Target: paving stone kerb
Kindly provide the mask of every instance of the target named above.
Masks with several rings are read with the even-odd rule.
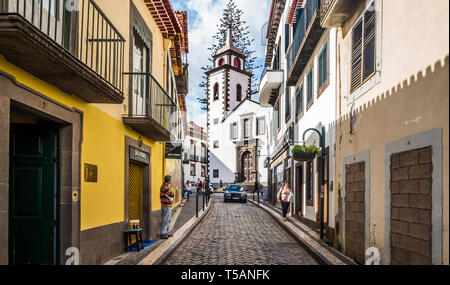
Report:
[[[320,263],[293,238],[265,211],[250,203],[224,203],[222,195],[215,195],[212,199],[214,205],[209,213],[205,218],[163,263],[167,265],[316,265]]]

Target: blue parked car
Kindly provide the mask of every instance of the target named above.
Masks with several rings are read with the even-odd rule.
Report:
[[[245,203],[247,202],[247,194],[244,190],[242,186],[238,185],[228,185],[225,190],[224,195],[224,202],[233,201],[239,201]]]

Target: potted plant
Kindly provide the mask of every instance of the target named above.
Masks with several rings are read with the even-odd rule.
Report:
[[[295,145],[292,152],[294,160],[299,161],[311,161],[315,159],[315,157],[321,154],[321,152],[320,148],[314,145],[310,146],[305,146]]]

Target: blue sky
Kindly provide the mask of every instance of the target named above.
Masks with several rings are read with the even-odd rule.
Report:
[[[210,54],[208,48],[213,42],[213,36],[217,30],[217,25],[221,16],[222,12],[229,0],[171,0],[174,10],[184,10],[188,11],[189,23],[189,46],[190,52],[188,56],[189,66],[189,93],[186,99],[187,101],[188,121],[192,120],[200,126],[206,127],[206,113],[200,110],[201,106],[197,101],[197,97],[204,97],[203,91],[199,86],[202,79],[203,72],[200,67],[207,65]],[[235,0],[236,5],[244,11],[244,17],[250,29],[251,35],[255,40],[251,48],[255,51],[255,55],[258,59],[257,65],[263,65],[265,57],[265,46],[262,45],[262,40],[265,35],[262,31],[262,27],[268,20],[271,0]],[[256,78],[259,79],[262,69],[256,72]],[[257,94],[253,99],[257,99]]]

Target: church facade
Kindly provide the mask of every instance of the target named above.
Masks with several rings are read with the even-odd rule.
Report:
[[[207,78],[207,87],[208,109],[207,116],[208,138],[208,171],[211,183],[218,186],[236,183],[253,183],[257,181],[263,185],[267,185],[267,170],[264,166],[264,162],[268,156],[267,141],[268,133],[266,121],[268,109],[261,107],[259,103],[251,99],[251,82],[252,74],[245,70],[246,62],[246,57],[239,49],[234,46],[230,30],[229,29],[225,46],[218,50],[214,58],[213,68],[206,72]]]

